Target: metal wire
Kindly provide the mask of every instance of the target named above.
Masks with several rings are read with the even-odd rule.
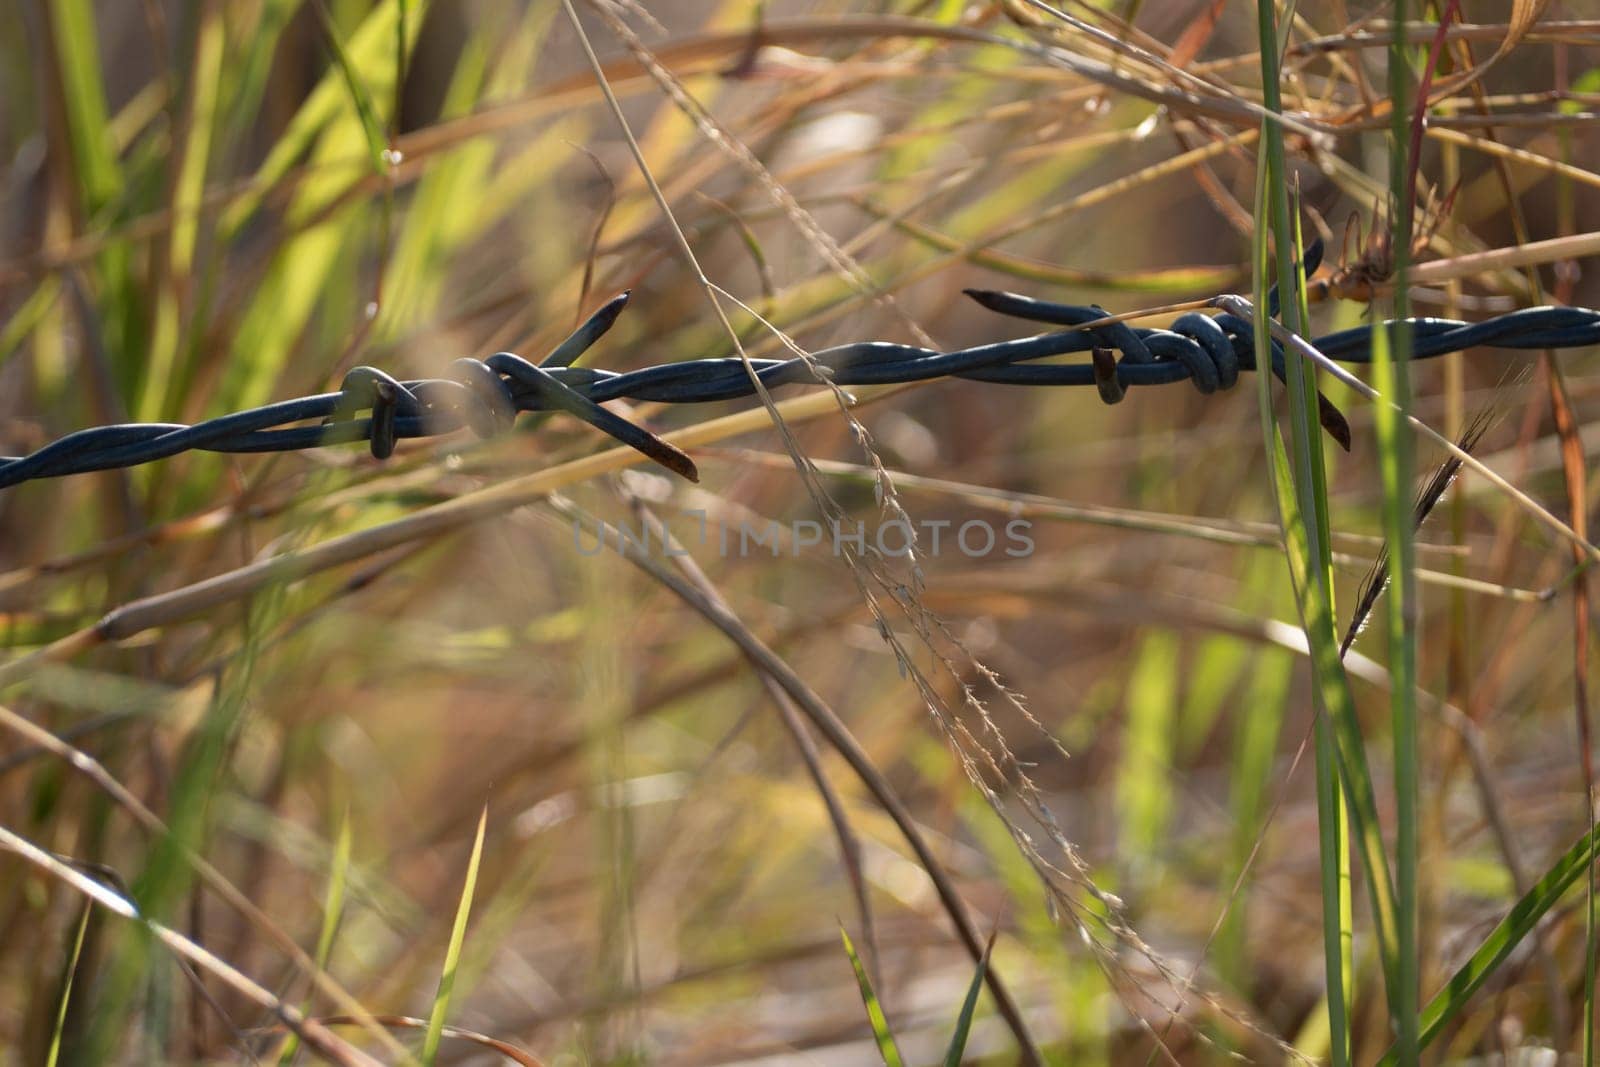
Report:
[[[38,479],[142,464],[191,450],[233,453],[289,451],[366,440],[375,458],[387,458],[399,439],[431,437],[467,428],[485,439],[509,429],[519,412],[568,412],[689,479],[698,480],[694,463],[680,449],[600,406],[612,398],[675,403],[711,402],[748,396],[756,392],[743,359],[711,358],[659,365],[622,373],[573,365],[613,324],[629,299],[626,293],[610,300],[538,365],[511,353],[455,361],[447,378],[400,381],[373,367],[356,367],[344,378],[339,391],[275,403],[194,424],[126,424],[87,429],[67,435],[23,458],[0,457],[0,489]],[[1255,369],[1253,325],[1236,315],[1183,314],[1165,330],[1119,324],[1069,329],[947,352],[888,342],[858,342],[817,351],[808,359],[751,359],[750,366],[766,387],[817,382],[819,372],[840,386],[902,383],[946,377],[1021,386],[1095,386],[1106,403],[1119,402],[1127,388],[1189,381],[1204,394],[1231,388],[1242,371]],[[1415,359],[1481,346],[1520,349],[1566,348],[1600,344],[1600,311],[1571,307],[1534,307],[1475,323],[1435,318],[1407,319]],[[966,290],[979,305],[1007,316],[1073,328],[1108,316],[1102,308],[1057,304],[999,291]],[[1320,337],[1312,343],[1328,356],[1350,363],[1370,362],[1372,329],[1364,326]],[[1348,449],[1349,429],[1335,408],[1323,401],[1323,425]],[[1036,360],[1090,351],[1091,363],[1039,364]],[[1272,370],[1283,377],[1283,349],[1273,341]],[[1306,275],[1316,268],[1320,246],[1306,249]]]

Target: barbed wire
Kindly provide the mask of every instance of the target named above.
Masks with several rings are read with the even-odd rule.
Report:
[[[193,450],[227,453],[283,452],[366,440],[375,458],[388,458],[399,439],[434,437],[467,428],[484,439],[506,431],[523,412],[562,412],[572,415],[690,480],[699,480],[693,461],[677,447],[600,405],[614,399],[676,403],[714,402],[754,394],[751,372],[769,389],[786,384],[816,384],[824,374],[839,386],[893,384],[947,377],[1018,386],[1094,386],[1107,404],[1120,401],[1129,387],[1191,382],[1203,394],[1228,389],[1256,365],[1253,323],[1234,314],[1184,313],[1164,329],[1133,327],[1121,322],[1083,327],[1109,317],[1101,307],[1058,304],[1000,291],[968,289],[965,293],[983,307],[1010,317],[1062,326],[1068,329],[945,352],[890,342],[855,342],[785,359],[705,358],[617,372],[573,364],[610,329],[629,300],[626,292],[607,302],[539,364],[508,352],[454,361],[446,378],[401,381],[372,366],[352,369],[338,391],[265,405],[192,425],[157,423],[120,424],[75,431],[24,457],[0,457],[0,489],[39,479],[138,465]],[[1426,317],[1384,323],[1410,330],[1413,358],[1428,358],[1483,345],[1514,349],[1554,349],[1600,344],[1600,310],[1547,306],[1519,310],[1477,323]],[[1362,326],[1317,338],[1314,347],[1343,363],[1371,362],[1372,326]],[[1341,413],[1323,398],[1322,425],[1348,450],[1350,431]],[[1089,351],[1091,363],[1041,364],[1036,360]],[[1305,250],[1306,276],[1321,262],[1320,242]],[[1283,348],[1272,341],[1272,370],[1284,377]],[[1278,312],[1275,290],[1268,311]]]

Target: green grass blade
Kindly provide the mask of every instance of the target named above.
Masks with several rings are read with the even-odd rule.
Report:
[[[225,25],[221,13],[213,11],[197,26],[193,68],[190,73],[186,141],[176,181],[173,208],[170,270],[177,277],[186,277],[192,269],[200,222],[200,212],[211,155],[219,89],[224,57]]]
[[[224,150],[230,150],[247,136],[264,94],[274,55],[282,33],[299,6],[299,0],[264,0],[250,22],[242,23],[242,13],[232,12],[235,30],[242,38],[239,51],[229,55],[228,75],[223,86],[225,95],[221,108],[224,114],[218,136],[224,140]]]
[[[1343,673],[1329,674],[1314,653],[1312,658],[1316,717],[1314,721],[1324,962],[1326,979],[1331,1062],[1336,1065],[1350,1064],[1348,1006],[1345,998],[1351,979],[1348,945],[1351,937],[1348,871],[1349,836],[1346,812],[1352,808],[1345,794],[1337,735],[1332,723],[1333,708],[1349,697],[1348,682]],[[1289,550],[1289,559],[1302,619],[1315,613],[1314,598],[1306,593],[1309,558],[1291,478],[1287,453],[1274,427],[1269,441],[1279,506]]]
[[[224,238],[231,237],[252,217],[278,183],[332,125],[347,113],[346,106],[350,91],[340,71],[329,71],[305,100],[254,175],[249,192],[233,203],[222,215],[218,228]],[[367,89],[369,100],[391,100],[396,66],[392,55],[400,16],[398,0],[386,0],[373,8],[343,47],[349,63]],[[408,48],[415,48],[418,29],[429,4],[413,0],[406,12]]]
[[[1351,988],[1349,959],[1345,947],[1349,942],[1350,886],[1341,875],[1347,868],[1349,851],[1343,790],[1339,780],[1337,747],[1329,720],[1329,692],[1339,689],[1339,679],[1327,679],[1313,656],[1315,757],[1322,931],[1330,1062],[1334,1067],[1346,1067],[1350,1062],[1350,1036],[1346,995]],[[1301,531],[1301,515],[1287,456],[1274,416],[1270,373],[1257,373],[1258,403],[1264,440],[1273,475],[1273,489],[1298,608],[1312,648],[1303,576],[1312,572],[1314,564]],[[1271,356],[1264,311],[1267,306],[1270,250],[1265,227],[1258,226],[1253,247],[1253,295],[1258,314],[1255,326],[1255,352],[1258,368]],[[1266,159],[1259,164],[1254,217],[1266,219],[1266,204],[1274,176],[1284,174],[1281,138],[1263,140]],[[1261,6],[1261,40],[1272,38],[1270,4]],[[1263,135],[1270,133],[1271,124],[1263,123]]]
[[[841,924],[840,931],[844,946],[851,963],[880,1055],[886,1067],[903,1067],[903,1059],[897,1046],[880,1003],[864,967],[847,932]]]
[[[1393,1008],[1399,1029],[1402,1064],[1417,1063],[1418,1051],[1415,1024],[1420,984],[1417,936],[1417,849],[1418,755],[1416,694],[1416,637],[1412,606],[1416,602],[1412,506],[1412,463],[1409,431],[1398,409],[1388,404],[1374,405],[1382,488],[1384,523],[1393,576],[1386,595],[1392,727],[1394,750],[1397,829],[1396,840],[1396,936],[1398,952]],[[1406,390],[1399,384],[1405,375],[1394,356],[1387,331],[1373,330],[1374,382],[1381,393],[1393,399]]]
[[[1517,902],[1478,948],[1422,1010],[1418,1025],[1419,1048],[1426,1048],[1463,1009],[1485,982],[1585,874],[1596,859],[1596,838],[1587,830]],[[1397,1049],[1391,1048],[1379,1062],[1380,1067],[1399,1063]]]
[[[1192,667],[1186,676],[1176,749],[1176,759],[1194,759],[1209,740],[1218,721],[1231,706],[1235,689],[1251,670],[1252,650],[1248,644],[1230,635],[1220,635],[1205,638],[1196,643],[1192,657]],[[1254,581],[1259,569],[1252,567],[1250,581]]]
[[[398,0],[398,9],[395,32],[393,101],[390,114],[391,128],[397,130],[403,103],[408,67],[408,53],[407,42],[409,38],[407,0]]]
[[[1179,644],[1172,632],[1156,631],[1144,639],[1128,682],[1122,754],[1116,780],[1117,809],[1121,814],[1123,848],[1146,859],[1159,854],[1172,808],[1171,767],[1177,733],[1179,660]]]
[[[989,959],[993,949],[998,931],[989,938],[965,997],[961,1011],[957,1019],[956,1027],[944,1059],[945,1067],[959,1067],[962,1062],[976,1008],[983,986]]]
[[[1391,1004],[1398,1032],[1397,1047],[1402,1065],[1418,1063],[1420,1053],[1416,1019],[1420,994],[1420,959],[1418,903],[1418,801],[1420,776],[1416,698],[1417,664],[1415,549],[1412,499],[1415,463],[1411,433],[1405,419],[1411,405],[1409,332],[1402,328],[1392,333],[1374,328],[1373,381],[1378,390],[1393,403],[1373,406],[1383,494],[1383,516],[1391,563],[1391,583],[1387,600],[1391,717],[1393,737],[1396,818],[1396,935],[1398,954]],[[1412,236],[1411,170],[1408,158],[1411,82],[1404,32],[1395,31],[1388,53],[1388,74],[1392,106],[1389,145],[1390,196],[1393,207],[1393,316],[1401,320],[1409,315],[1408,263]],[[1408,16],[1406,0],[1394,0],[1393,18],[1402,24]]]
[[[1230,861],[1224,871],[1220,890],[1226,900],[1233,891],[1233,885],[1254,851],[1266,809],[1266,788],[1273,775],[1273,765],[1297,665],[1290,653],[1270,650],[1258,653],[1249,661],[1249,686],[1240,707],[1244,710],[1234,730],[1234,750],[1230,780],[1230,808],[1233,826]],[[1214,956],[1219,974],[1239,992],[1248,994],[1255,976],[1245,954],[1245,934],[1249,924],[1249,885],[1241,884],[1217,939]]]
[[[1277,467],[1279,502],[1285,514],[1285,536],[1291,550],[1287,553],[1310,644],[1319,713],[1327,716],[1331,725],[1341,779],[1356,844],[1363,860],[1379,948],[1387,979],[1392,974],[1396,958],[1394,889],[1377,815],[1376,798],[1348,678],[1340,661],[1331,608],[1324,590],[1313,580],[1304,562],[1310,558],[1305,525],[1297,510],[1287,460],[1280,441],[1273,435],[1279,461]]]
[[[1587,862],[1585,934],[1585,962],[1583,996],[1582,1002],[1584,1014],[1582,1048],[1584,1067],[1592,1067],[1594,1061],[1596,1032],[1594,1012],[1597,970],[1595,907],[1596,891],[1596,874],[1593,862]],[[1592,822],[1587,837],[1590,855],[1593,855],[1600,825]]]
[[[72,947],[68,955],[63,974],[60,996],[48,1051],[44,1063],[45,1067],[55,1067],[59,1060],[75,976],[84,945],[93,907],[91,902],[85,901],[80,918],[76,928]]]
[[[1333,621],[1326,538],[1313,540],[1304,518],[1310,512],[1317,533],[1318,496],[1326,502],[1319,455],[1309,438],[1320,431],[1309,418],[1304,396],[1290,388],[1291,431],[1301,449],[1299,467],[1292,465],[1274,419],[1269,374],[1258,374],[1258,395],[1262,426],[1293,590],[1311,653],[1316,711],[1319,833],[1324,959],[1328,1002],[1331,1061],[1337,1066],[1349,1063],[1348,1016],[1345,994],[1349,972],[1345,949],[1350,934],[1347,871],[1347,839],[1343,831],[1341,797],[1353,823],[1368,827],[1360,836],[1369,859],[1369,885],[1376,905],[1386,899],[1387,869],[1374,814],[1364,820],[1358,811],[1375,812],[1369,780],[1362,789],[1366,766],[1347,678],[1339,660]],[[1257,366],[1268,367],[1271,356],[1267,318],[1269,246],[1265,227],[1257,229],[1254,251],[1255,343]],[[1288,234],[1287,198],[1272,195],[1284,167],[1282,138],[1266,136],[1257,190],[1257,218],[1268,217],[1267,203],[1283,204],[1280,233]],[[1275,39],[1270,3],[1263,3],[1261,13],[1264,57]],[[1342,759],[1339,722],[1346,722],[1354,733],[1353,753]],[[1263,75],[1274,88],[1268,97],[1276,103],[1276,67]],[[1381,944],[1385,910],[1375,905]],[[1280,292],[1293,295],[1292,276]],[[1289,380],[1304,389],[1304,374]],[[1274,132],[1271,124],[1264,124],[1264,135]],[[1297,307],[1291,295],[1284,308]]]
[[[187,101],[171,196],[172,221],[164,281],[154,298],[154,321],[139,399],[134,408],[141,421],[159,421],[174,416],[180,407],[177,394],[188,377],[187,368],[180,368],[180,354],[186,346],[181,318],[181,296],[193,271],[204,192],[212,151],[220,79],[223,66],[225,27],[220,10],[206,7],[195,30],[195,42],[187,86]]]
[[[327,892],[325,896],[322,923],[314,959],[319,969],[326,969],[338,927],[342,917],[350,864],[351,836],[349,814],[347,810],[341,820],[330,863]],[[293,1061],[299,1046],[299,1034],[290,1034],[278,1062],[285,1067]],[[307,1005],[302,1004],[302,1014],[308,1014]]]
[[[1338,774],[1337,740],[1325,714],[1314,725],[1318,750],[1318,795],[1329,815],[1326,826],[1319,824],[1319,838],[1326,836],[1326,849],[1333,864],[1321,874],[1325,892],[1337,905],[1337,914],[1330,908],[1325,936],[1326,952],[1337,952],[1342,988],[1329,995],[1330,1053],[1337,1063],[1349,1058],[1353,1042],[1349,1006],[1354,1000],[1354,922],[1351,877],[1351,817],[1347,806],[1351,798]],[[1331,547],[1331,517],[1327,499],[1325,457],[1320,426],[1315,369],[1302,364],[1305,373],[1295,394],[1312,466],[1310,500],[1315,509],[1318,543],[1324,547],[1320,570],[1327,607],[1326,619],[1333,637],[1337,640]],[[1295,264],[1293,308],[1301,325],[1310,323],[1310,315],[1303,264],[1304,241],[1301,231],[1299,189],[1289,221],[1294,231]],[[1368,808],[1367,825],[1377,826],[1376,808]],[[1349,707],[1347,722],[1355,723],[1353,706]],[[1342,670],[1342,651],[1337,658]]]
[[[360,120],[369,159],[374,173],[384,173],[387,141],[370,94],[343,43],[337,27],[322,0],[314,0],[313,6],[323,27],[325,38],[345,87]],[[404,64],[405,25],[404,4],[402,0],[397,25],[399,52],[397,63]],[[399,93],[401,88],[397,69],[395,91]]]
[[[435,158],[413,193],[388,265],[385,281],[387,296],[378,327],[378,337],[394,337],[435,315],[446,278],[439,265],[450,261],[478,231],[473,227],[481,197],[494,171],[495,145],[487,142],[471,142]],[[450,118],[468,114],[482,97],[492,58],[484,43],[472,40],[463,47],[445,95],[442,113]],[[546,151],[547,158],[558,159],[560,155]],[[469,203],[475,210],[462,210]]]
[[[350,814],[347,810],[339,823],[339,837],[333,842],[333,859],[328,866],[328,896],[322,910],[322,933],[317,934],[317,966],[325,966],[333,950],[333,936],[339,928],[339,917],[344,914],[344,889],[350,876]]]
[[[322,926],[319,936],[315,959],[320,967],[325,966],[331,954],[334,939],[343,911],[343,905],[349,874],[352,839],[349,815],[347,810],[341,821],[330,866],[328,888],[325,900]]]
[[[47,6],[51,43],[59,63],[63,101],[74,158],[73,165],[86,214],[91,215],[118,195],[123,185],[107,108],[93,7],[89,0],[52,0]]]
[[[32,293],[28,296],[0,329],[0,370],[4,369],[10,357],[45,319],[48,313],[55,305],[62,291],[61,282],[52,276],[41,280]],[[40,373],[48,373],[51,368],[41,368]]]
[[[439,983],[428,1022],[421,1058],[423,1064],[429,1067],[434,1064],[446,1021],[471,908],[486,829],[487,809],[486,805],[481,812]]]

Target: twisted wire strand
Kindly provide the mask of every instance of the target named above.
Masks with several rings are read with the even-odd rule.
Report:
[[[519,413],[564,411],[693,481],[699,477],[689,456],[649,431],[600,406],[612,399],[674,403],[712,402],[743,397],[756,392],[745,362],[738,358],[710,358],[657,365],[623,373],[574,365],[575,361],[608,331],[629,300],[626,292],[610,300],[537,365],[510,352],[454,362],[446,378],[399,381],[373,366],[352,369],[338,391],[279,402],[190,425],[157,423],[114,425],[75,431],[24,457],[0,457],[0,490],[31,480],[138,465],[192,450],[229,453],[280,452],[366,440],[375,458],[387,458],[398,440],[442,435],[467,428],[484,439],[509,430]],[[807,358],[750,359],[750,367],[766,387],[816,383],[820,372],[839,385],[897,384],[946,377],[1020,386],[1095,386],[1108,404],[1121,400],[1127,388],[1189,381],[1203,394],[1231,388],[1242,371],[1256,370],[1253,323],[1231,314],[1185,313],[1164,330],[1118,324],[1072,329],[1108,316],[1100,307],[1063,305],[998,291],[966,290],[978,304],[1003,315],[1070,328],[946,352],[890,342],[856,342],[817,351]],[[1523,309],[1477,323],[1428,317],[1386,322],[1385,327],[1410,329],[1413,358],[1429,358],[1478,346],[1518,349],[1568,348],[1600,344],[1600,310],[1548,306]],[[1372,327],[1363,326],[1317,338],[1313,345],[1329,356],[1351,364],[1371,361]],[[1343,416],[1324,399],[1322,424],[1348,450],[1351,439]],[[1037,360],[1090,351],[1091,363],[1039,364]],[[1307,248],[1304,271],[1309,276],[1320,260],[1320,244]],[[1283,351],[1272,342],[1272,370],[1283,378]]]

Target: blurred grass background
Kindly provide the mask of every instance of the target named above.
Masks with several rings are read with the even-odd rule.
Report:
[[[411,1051],[444,1062],[499,1062],[481,1039],[423,1034],[449,974],[448,1021],[548,1063],[869,1063],[879,1055],[839,928],[845,926],[908,1063],[942,1059],[974,969],[924,864],[857,774],[824,742],[814,772],[757,672],[699,613],[547,509],[526,506],[74,655],[48,654],[5,676],[4,705],[91,756],[172,828],[153,835],[99,784],[13,729],[0,744],[0,823],[92,874],[314,1018],[350,1014],[285,954],[292,940]],[[790,427],[851,522],[1031,519],[1031,555],[934,553],[869,574],[823,551],[727,553],[689,543],[706,584],[838,714],[929,844],[1049,1062],[1104,1064],[1329,1056],[1310,731],[1312,691],[1251,390],[1141,389],[1111,408],[1090,394],[941,381],[857,408],[871,453],[837,410]],[[120,420],[184,422],[336,386],[356,363],[415,378],[504,348],[537,358],[607,297],[631,289],[630,308],[585,361],[614,370],[733,352],[622,136],[560,4],[341,0],[29,0],[0,10],[0,453],[19,456],[75,428]],[[641,151],[705,274],[808,349],[874,337],[958,347],[1029,332],[961,296],[972,285],[1124,310],[1251,288],[1258,119],[1177,99],[1183,67],[1231,105],[1262,99],[1252,8],[1169,1],[1070,7],[1105,39],[1022,3],[737,3],[579,9]],[[1571,553],[1470,472],[1420,537],[1420,976],[1425,1003],[1587,826],[1574,690],[1593,649],[1575,651]],[[0,494],[0,623],[13,656],[39,650],[121,606],[601,450],[589,428],[556,417],[493,442],[409,443],[382,465],[354,446],[279,457],[180,456],[147,467],[24,485]],[[271,1061],[310,1054],[206,968],[185,973],[159,945],[32,866],[0,862],[0,1044],[15,1063]],[[1569,2],[1497,60],[1478,84],[1434,104],[1420,159],[1419,262],[1598,229],[1600,9]],[[1327,131],[1287,137],[1288,178],[1347,295],[1384,264],[1355,239],[1386,227],[1385,4],[1285,10],[1284,102]],[[1544,902],[1479,993],[1454,1000],[1429,1062],[1577,1050],[1584,1016],[1585,898],[1579,890]],[[561,481],[567,499],[608,522],[637,522],[641,500],[674,531],[823,517],[773,430],[696,447],[698,487],[647,470]],[[1566,519],[1570,481],[1539,356],[1483,350],[1417,365],[1415,413],[1452,435],[1485,403],[1498,413],[1480,458]],[[1327,453],[1340,619],[1383,532],[1371,406],[1327,384],[1356,429],[1353,454]],[[1479,271],[1413,290],[1418,313],[1473,317],[1549,298],[1600,305],[1593,263],[1553,255],[1531,273]],[[1351,1060],[1373,1063],[1393,1038],[1364,894],[1354,893]],[[1382,618],[1350,669],[1385,826],[1393,822]],[[1015,1063],[1019,1039],[985,994],[965,1050],[970,1062]],[[1600,388],[1592,351],[1559,356],[1580,442]],[[631,412],[662,432],[755,406],[748,402]],[[1503,25],[1445,48],[1441,81],[1494,54]],[[1324,300],[1311,307],[1315,333],[1362,323],[1365,302]],[[246,917],[205,883],[184,851],[199,854],[261,910]],[[784,351],[763,323],[727,304],[751,355]],[[387,1063],[406,1054],[353,1025],[337,1033]],[[1052,63],[1046,45],[1105,64],[1102,82]],[[902,476],[885,495],[873,459]]]

